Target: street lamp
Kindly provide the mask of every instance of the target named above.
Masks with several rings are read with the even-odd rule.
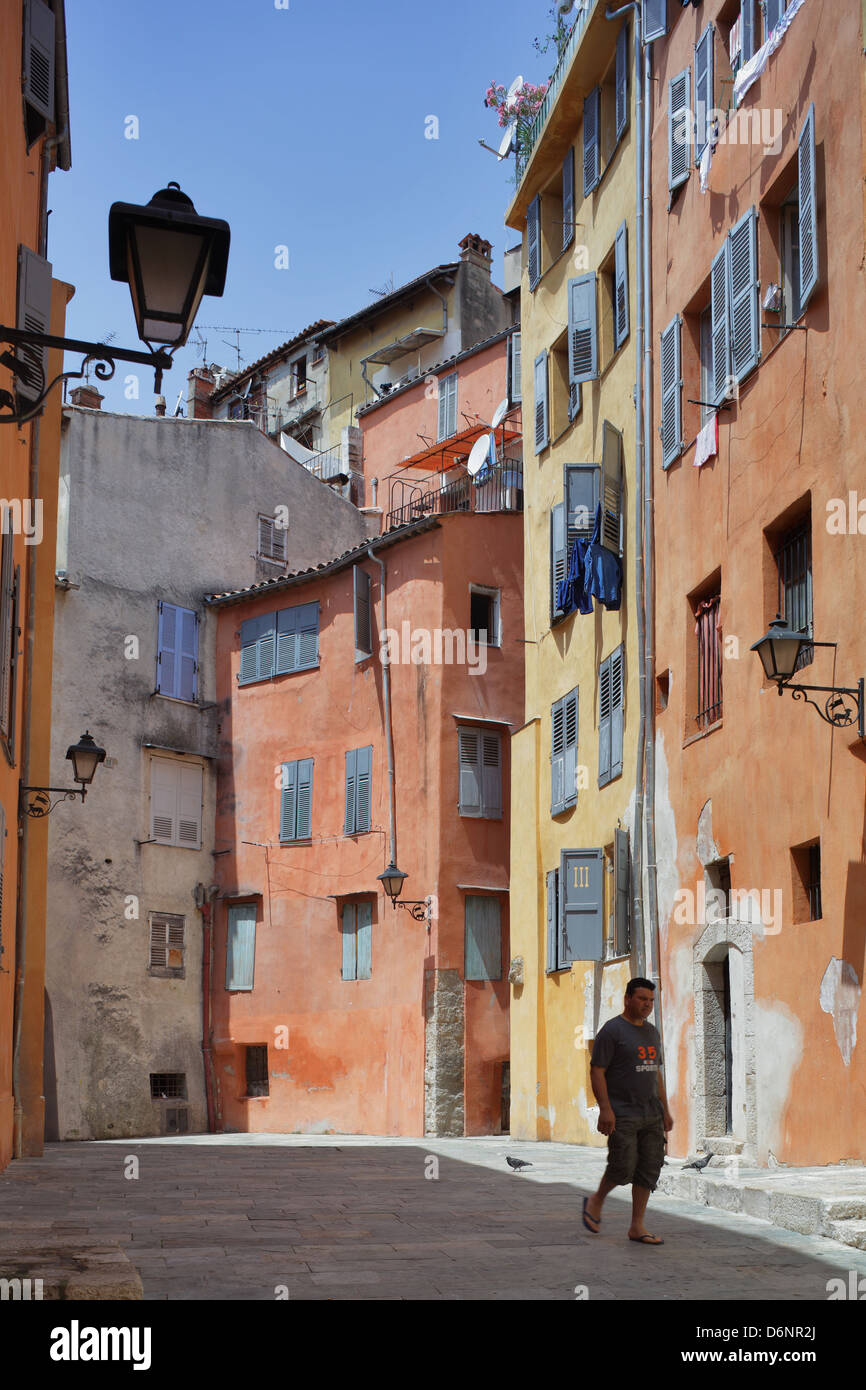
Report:
[[[424,901],[402,902],[397,901],[402,890],[403,884],[408,875],[404,873],[392,862],[384,872],[378,876],[378,880],[382,883],[386,894],[391,900],[394,910],[400,908],[409,911],[414,920],[430,922],[430,898]]]
[[[106,759],[106,751],[97,745],[87,730],[75,745],[71,745],[66,751],[66,759],[73,763],[73,779],[80,784],[76,789],[61,788],[21,786],[19,792],[19,819],[26,815],[35,818],[46,817],[61,801],[74,800],[79,794],[84,801],[89,786],[92,782],[97,766]],[[54,792],[59,794],[56,801],[51,804],[50,797]],[[32,794],[32,802],[26,799]]]
[[[864,696],[864,678],[859,679],[857,687],[827,687],[793,684],[791,680],[803,650],[814,647],[836,647],[837,643],[816,641],[811,637],[788,627],[778,614],[765,635],[750,648],[759,656],[767,678],[776,682],[779,695],[788,689],[795,700],[802,700],[814,707],[824,721],[835,727],[848,727],[857,722],[860,739],[866,737],[866,700]],[[829,695],[823,707],[809,697],[806,692],[823,693]]]
[[[174,182],[166,187],[158,191],[146,206],[113,203],[109,216],[109,259],[111,279],[129,282],[138,333],[151,351],[127,350],[81,340],[66,339],[24,327],[0,326],[0,341],[14,348],[58,349],[86,354],[78,372],[63,372],[46,386],[41,367],[42,351],[19,357],[8,352],[0,354],[0,362],[28,384],[28,399],[17,408],[13,393],[0,389],[0,421],[21,424],[39,414],[49,393],[61,381],[83,378],[90,363],[98,380],[111,380],[118,360],[153,367],[155,395],[161,392],[162,374],[172,366],[172,353],[186,342],[203,295],[221,296],[224,289],[231,230],[226,222],[197,216],[192,202]]]

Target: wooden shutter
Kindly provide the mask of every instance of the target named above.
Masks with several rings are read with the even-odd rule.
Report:
[[[458,732],[459,774],[459,814],[467,816],[482,816],[482,788],[481,741],[479,731],[462,727]]]
[[[176,653],[177,645],[178,609],[173,605],[160,601],[158,605],[158,647],[157,692],[167,696],[176,696],[178,681],[178,665]]]
[[[522,402],[521,363],[521,332],[514,332],[511,336],[511,361],[510,384],[510,398],[512,403]]]
[[[501,757],[501,739],[499,734],[483,732],[481,736],[482,754],[482,816],[496,819],[502,815],[502,780]]]
[[[562,699],[563,714],[563,805],[567,807],[575,805],[578,799],[577,786],[578,709],[578,692],[576,688]]]
[[[624,220],[616,233],[615,246],[614,317],[614,347],[616,351],[627,338],[629,333],[629,296],[627,242],[627,224]]]
[[[622,645],[610,656],[610,779],[622,774],[623,756],[624,685],[624,649]]]
[[[270,678],[274,673],[276,638],[276,613],[269,613],[241,622],[241,654],[239,684],[243,684]]]
[[[615,76],[616,136],[617,143],[626,129],[628,122],[628,23],[624,22],[617,37]]]
[[[179,765],[167,759],[154,757],[151,761],[151,838],[162,844],[174,844],[177,840],[177,823],[179,792]]]
[[[595,87],[584,100],[583,113],[584,161],[584,184],[583,190],[585,198],[598,185],[600,178],[600,87]]]
[[[356,794],[357,774],[357,750],[348,750],[345,755],[345,809],[344,832],[347,836],[355,833]]]
[[[534,437],[534,451],[536,455],[549,444],[548,376],[547,367],[547,353],[545,349],[536,357],[534,365],[534,406],[535,414]]]
[[[800,314],[804,310],[819,278],[819,248],[818,243],[815,132],[815,108],[812,102],[799,138],[798,147],[798,174],[799,230],[800,252],[799,262],[800,276],[799,299]]]
[[[757,212],[753,207],[735,225],[729,234],[730,253],[729,257],[730,273],[731,359],[732,375],[740,382],[760,361],[760,330],[757,252]]]
[[[611,780],[611,680],[610,657],[601,662],[599,669],[599,726],[598,730],[599,758],[598,784],[603,787]]]
[[[695,163],[699,164],[704,150],[708,142],[708,115],[714,108],[714,26],[709,23],[695,46]]]
[[[621,432],[605,420],[603,426],[603,439],[600,487],[600,499],[602,506],[601,529],[601,544],[618,555],[622,553],[621,537],[623,466],[623,448]]]
[[[690,68],[686,69],[670,80],[668,86],[668,137],[669,159],[669,189],[674,190],[689,177],[692,119],[690,108]]]
[[[558,584],[566,578],[568,561],[566,545],[566,530],[565,503],[558,503],[551,510],[551,545],[550,568],[551,598],[551,617],[561,616],[563,610],[557,606]]]
[[[563,162],[562,171],[562,204],[563,232],[562,247],[564,251],[573,241],[575,232],[574,205],[574,147],[570,146]]]
[[[551,710],[552,740],[551,749],[551,814],[556,815],[565,808],[565,702],[561,699],[553,703]]]
[[[547,873],[546,878],[547,928],[547,962],[546,969],[548,973],[555,971],[558,967],[557,953],[558,937],[558,917],[557,886],[558,870],[554,870]]]
[[[20,246],[18,256],[18,307],[17,328],[46,335],[50,332],[52,265],[25,246]],[[16,348],[16,356],[24,374],[15,376],[15,391],[22,400],[36,401],[47,383],[48,349],[33,345],[23,345]]]
[[[360,661],[372,655],[371,605],[371,575],[357,564],[353,569],[354,629],[355,651],[355,660]]]
[[[537,195],[529,205],[527,213],[528,257],[529,281],[530,290],[534,290],[538,283],[541,273],[540,216],[540,199]]]
[[[313,759],[302,759],[297,762],[297,840],[311,838],[312,826],[313,763]]]
[[[370,826],[372,745],[361,749],[346,751],[345,824],[345,831],[347,835],[369,832]]]
[[[580,382],[595,379],[598,374],[597,277],[595,271],[568,281],[569,382]]]
[[[367,901],[356,904],[356,957],[357,979],[371,979],[372,951],[372,904]]]
[[[178,699],[194,702],[197,697],[198,616],[193,610],[178,609],[180,646],[178,665]]]
[[[297,762],[293,761],[282,765],[279,838],[282,842],[297,838],[296,832],[297,818]]]
[[[730,317],[728,273],[729,242],[728,237],[713,259],[711,269],[711,334],[712,338],[711,403],[719,405],[728,392],[731,372],[730,341]]]
[[[599,465],[592,463],[568,464],[564,466],[564,493],[566,508],[566,566],[570,559],[572,545],[576,539],[591,536],[599,500],[600,472]]]
[[[357,968],[356,905],[352,903],[343,904],[341,927],[342,949],[341,977],[345,980],[352,980],[357,978]]]
[[[755,36],[755,0],[741,0],[741,65],[745,65],[755,53],[757,46]]]
[[[256,909],[254,904],[229,906],[226,963],[226,990],[253,990],[254,976],[256,922]]]
[[[569,382],[569,402],[568,417],[570,422],[574,420],[580,412],[582,408],[582,388],[580,383]]]
[[[465,929],[464,980],[500,980],[502,975],[501,950],[501,912],[499,899],[466,894],[465,903]]]
[[[150,928],[150,947],[149,964],[150,968],[163,968],[167,966],[168,954],[168,925],[165,919],[151,917]]]
[[[667,33],[667,0],[642,0],[643,12],[642,16],[643,24],[643,41],[647,43]]]
[[[55,53],[55,16],[49,5],[40,0],[26,0],[24,15],[24,100],[41,119],[38,134],[44,127],[44,123],[54,123]]]
[[[315,668],[318,664],[318,644],[319,606],[317,602],[278,611],[274,616],[276,620],[276,660],[274,668],[277,675]]]
[[[2,533],[2,557],[0,561],[0,732],[8,736],[11,732],[11,712],[13,700],[13,680],[14,664],[12,659],[13,645],[18,643],[13,618],[13,586],[14,538],[11,508],[3,506],[0,522]]]
[[[272,556],[274,547],[274,519],[260,515],[258,519],[258,554],[267,557]]]
[[[665,468],[682,453],[682,405],[681,340],[681,319],[677,315],[661,334],[660,362],[662,413],[660,430],[662,445],[662,463]]]
[[[302,605],[296,610],[296,619],[298,640],[297,655],[297,670],[314,669],[318,664],[319,608],[318,601],[310,604]]]
[[[201,765],[179,764],[178,817],[178,843],[183,846],[197,849],[201,847],[202,793],[203,778]]]
[[[566,964],[576,961],[599,961],[604,957],[603,901],[603,850],[599,848],[565,850],[561,852],[559,890],[560,964]]]
[[[627,954],[630,949],[630,858],[629,835],[628,830],[616,829],[614,835],[614,890],[615,894],[614,911],[614,954],[619,955]]]

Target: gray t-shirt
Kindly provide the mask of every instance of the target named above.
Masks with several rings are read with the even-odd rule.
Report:
[[[591,1065],[604,1068],[610,1105],[616,1116],[640,1116],[659,1111],[657,1077],[662,1058],[661,1038],[655,1027],[646,1021],[641,1025],[632,1024],[621,1015],[610,1020],[600,1029],[593,1046]]]

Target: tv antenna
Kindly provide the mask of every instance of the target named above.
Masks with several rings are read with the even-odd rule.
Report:
[[[369,292],[382,297],[386,297],[394,292],[395,287],[393,270],[390,273],[389,280],[382,289],[374,288],[370,288]]]

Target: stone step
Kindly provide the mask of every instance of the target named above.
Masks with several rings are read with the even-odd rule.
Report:
[[[866,1250],[866,1220],[838,1220],[826,1222],[825,1226],[821,1233],[827,1238],[861,1250]]]

